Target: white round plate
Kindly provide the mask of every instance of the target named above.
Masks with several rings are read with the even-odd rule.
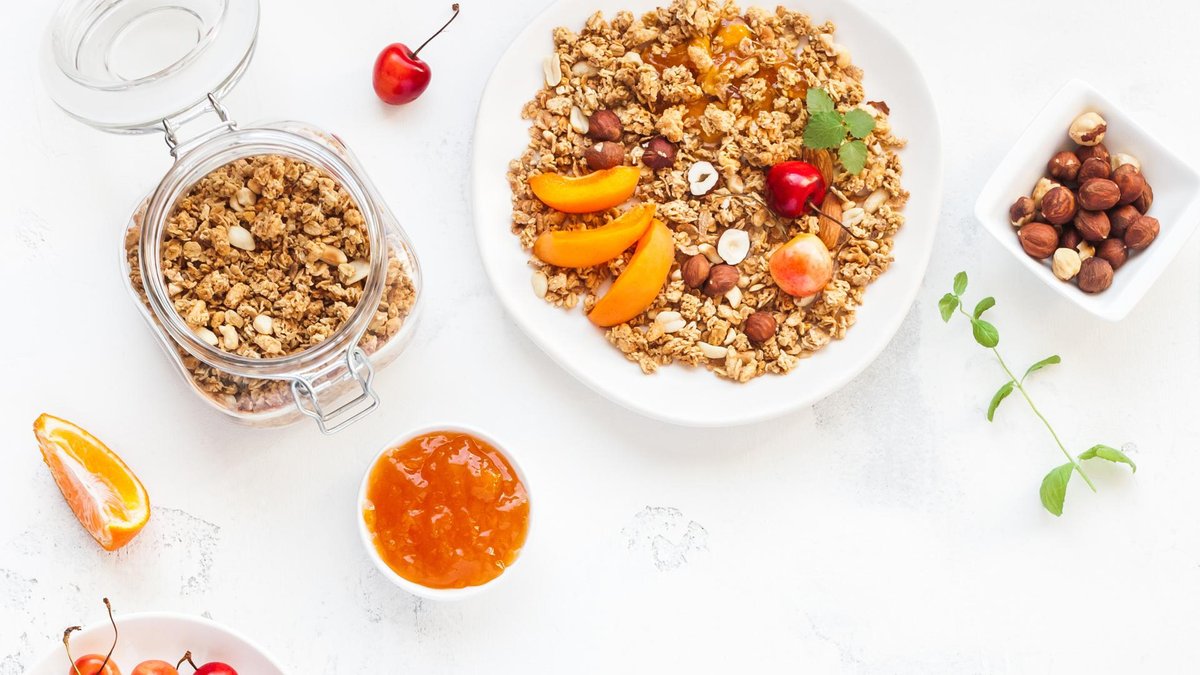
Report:
[[[224,661],[242,675],[284,675],[284,669],[258,646],[231,630],[203,617],[171,613],[138,613],[116,617],[120,636],[113,658],[123,673],[130,673],[137,664],[145,660],[159,659],[173,663],[190,649],[198,665],[208,661]],[[112,627],[107,620],[89,625],[71,637],[72,653],[77,657],[90,653],[106,654],[112,641]],[[62,646],[58,644],[25,675],[62,675],[70,670],[70,665]]]
[[[772,418],[818,402],[862,372],[886,346],[904,319],[921,284],[932,248],[940,205],[942,172],[941,143],[935,106],[921,72],[903,45],[870,15],[844,0],[784,0],[781,4],[808,13],[816,21],[832,20],[838,25],[837,40],[847,46],[856,64],[864,69],[867,98],[886,101],[890,107],[892,128],[910,143],[902,153],[905,186],[912,194],[905,212],[907,223],[895,240],[895,264],[868,291],[856,323],[844,340],[834,342],[785,376],[765,376],[741,385],[719,379],[707,371],[674,365],[647,376],[605,340],[603,332],[590,324],[579,309],[570,312],[551,307],[532,293],[527,256],[511,231],[511,195],[506,176],[508,162],[520,156],[528,141],[528,123],[520,118],[520,110],[542,84],[542,59],[552,51],[552,30],[559,25],[579,30],[589,15],[602,8],[609,17],[622,7],[640,14],[670,0],[624,0],[599,4],[594,0],[560,0],[535,19],[517,38],[496,66],[482,98],[475,131],[473,166],[473,203],[477,238],[483,263],[499,298],[517,323],[555,361],[597,392],[634,411],[679,425],[716,427],[743,424]],[[773,6],[778,0],[758,0],[758,5]],[[755,1],[741,0],[743,9]]]

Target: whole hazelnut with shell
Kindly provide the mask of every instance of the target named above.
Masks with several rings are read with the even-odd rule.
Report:
[[[1107,260],[1099,257],[1091,257],[1083,260],[1077,278],[1077,282],[1080,289],[1085,292],[1091,294],[1102,292],[1110,287],[1113,279],[1113,268]]]
[[[1018,239],[1024,251],[1033,258],[1043,260],[1050,257],[1058,247],[1059,239],[1058,232],[1049,224],[1037,222],[1031,222],[1018,230]]]
[[[1045,220],[1052,225],[1062,225],[1072,220],[1076,214],[1077,206],[1075,195],[1067,188],[1059,186],[1048,191],[1042,200],[1041,211]]]
[[[746,318],[743,324],[743,331],[752,343],[758,344],[762,344],[770,340],[775,334],[777,326],[777,322],[771,313],[763,311],[757,311]]]
[[[1143,214],[1146,214],[1152,205],[1154,198],[1153,189],[1147,182],[1141,195],[1132,203],[1138,211]]]
[[[1081,162],[1085,162],[1090,158],[1097,157],[1110,162],[1110,152],[1102,142],[1093,146],[1082,146],[1076,150],[1076,154]]]
[[[619,141],[623,132],[623,125],[615,113],[607,109],[598,109],[588,119],[588,128],[587,135],[591,138],[598,141]]]
[[[642,159],[643,164],[653,169],[665,169],[674,166],[676,160],[677,150],[676,145],[663,136],[656,136],[647,143]]]
[[[1112,171],[1111,166],[1109,161],[1098,157],[1091,157],[1082,164],[1077,176],[1079,182],[1082,183],[1094,178],[1110,178]]]
[[[1074,182],[1077,178],[1078,173],[1081,167],[1081,162],[1075,154],[1067,151],[1056,153],[1047,164],[1047,171],[1050,176],[1058,181],[1066,183]]]
[[[1074,225],[1080,236],[1087,241],[1096,242],[1104,240],[1109,236],[1111,228],[1110,219],[1106,213],[1099,211],[1080,210],[1074,218]]]
[[[736,267],[726,264],[718,264],[711,268],[706,282],[703,287],[703,293],[711,297],[722,296],[736,286],[740,276]]]
[[[625,154],[624,147],[619,143],[608,141],[602,141],[587,148],[584,153],[584,158],[589,168],[595,171],[613,168],[620,165],[624,162]]]
[[[1117,238],[1123,238],[1129,226],[1142,215],[1133,204],[1129,204],[1115,208],[1108,213],[1111,225],[1110,236]]]
[[[1130,225],[1124,236],[1124,243],[1130,248],[1136,250],[1142,250],[1150,246],[1159,234],[1160,226],[1158,219],[1150,216],[1142,216]]]
[[[1146,182],[1139,169],[1131,164],[1125,164],[1118,167],[1112,174],[1112,179],[1120,190],[1119,205],[1131,204],[1141,196],[1146,187]]]
[[[1121,239],[1115,238],[1109,238],[1099,244],[1096,249],[1095,256],[1106,260],[1114,270],[1117,270],[1127,261],[1128,255],[1127,245]]]
[[[1071,248],[1073,249],[1077,247],[1083,239],[1077,229],[1073,226],[1066,226],[1060,236],[1059,247]]]
[[[1078,196],[1080,206],[1086,210],[1097,211],[1105,211],[1117,205],[1121,195],[1121,189],[1111,180],[1097,178],[1086,181],[1080,186]]]

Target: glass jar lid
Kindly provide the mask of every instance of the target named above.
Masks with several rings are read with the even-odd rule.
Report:
[[[209,94],[220,98],[234,86],[248,65],[256,43],[259,20],[259,0],[63,0],[56,12],[43,43],[40,59],[43,79],[53,100],[70,115],[101,130],[119,133],[141,133],[164,130],[164,120],[178,126],[209,109]]]

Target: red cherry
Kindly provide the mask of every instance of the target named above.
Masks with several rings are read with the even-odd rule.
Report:
[[[822,204],[827,192],[827,186],[821,173],[814,165],[801,161],[787,161],[775,165],[769,170],[766,179],[766,196],[769,207],[778,215],[788,218],[797,218],[804,214],[811,204],[818,206]]]
[[[373,72],[373,85],[376,93],[386,104],[397,105],[408,103],[419,97],[427,88],[431,79],[431,71],[428,65],[418,57],[419,52],[435,37],[441,33],[458,16],[459,6],[456,2],[452,7],[454,14],[447,23],[414,51],[402,43],[392,43],[381,51],[375,62]]]
[[[194,675],[237,675],[237,671],[227,664],[219,662],[209,662],[196,669]]]

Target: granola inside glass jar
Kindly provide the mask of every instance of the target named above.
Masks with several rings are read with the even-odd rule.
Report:
[[[175,163],[131,217],[123,237],[122,268],[127,286],[162,347],[200,398],[234,419],[258,426],[277,426],[310,416],[329,434],[373,411],[380,401],[371,384],[375,370],[390,363],[406,345],[414,328],[420,288],[420,269],[405,234],[352,153],[332,134],[299,122],[271,122],[242,127],[232,120],[218,98],[232,87],[249,62],[257,33],[257,2],[222,0],[143,1],[127,0],[66,0],[59,8],[42,53],[43,74],[54,100],[71,115],[104,130],[128,133],[163,132]],[[160,36],[167,29],[196,42],[188,50],[174,43],[165,55]]]

